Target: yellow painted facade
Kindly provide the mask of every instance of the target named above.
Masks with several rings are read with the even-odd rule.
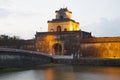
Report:
[[[58,31],[58,27],[62,28],[61,29],[61,31],[78,31],[79,29],[79,23],[71,21],[65,21],[67,22],[63,21],[59,21],[61,22],[48,22],[48,32],[57,32]]]

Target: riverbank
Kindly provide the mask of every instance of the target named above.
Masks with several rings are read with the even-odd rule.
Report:
[[[1,66],[3,67],[0,67],[0,72],[5,72],[21,70],[37,69],[41,68],[44,69],[47,67],[48,69],[48,67],[63,66],[69,66],[73,65],[80,66],[109,66],[120,67],[120,59],[114,58],[109,59],[111,58],[85,58],[75,59],[71,59],[67,58],[67,59],[62,58],[58,58],[57,60],[57,58],[53,58],[49,64],[34,65],[24,66],[26,65],[22,66],[22,65],[18,67],[19,66],[10,66],[9,68],[9,65],[5,67]]]
[[[60,66],[58,67],[63,66],[71,66],[67,64],[56,64],[50,63],[50,64],[36,65],[32,66],[34,65],[30,66],[24,67],[0,67],[0,73],[2,73],[6,72],[4,73],[8,72],[21,71],[27,70],[31,70],[44,69],[54,67]]]

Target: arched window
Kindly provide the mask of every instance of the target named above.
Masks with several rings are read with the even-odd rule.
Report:
[[[61,26],[57,26],[57,31],[60,32],[61,32]]]

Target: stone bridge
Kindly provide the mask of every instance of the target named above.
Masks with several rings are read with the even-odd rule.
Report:
[[[51,63],[52,57],[49,55],[43,53],[31,51],[23,50],[16,49],[6,48],[0,48],[0,68],[5,67],[23,67],[32,66],[36,66],[42,64],[46,64]]]

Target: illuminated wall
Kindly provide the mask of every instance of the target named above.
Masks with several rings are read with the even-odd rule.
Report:
[[[82,44],[81,42],[81,46],[82,56],[85,57],[91,57],[106,58],[120,58],[120,43],[118,39],[120,38],[94,38],[92,39],[87,39],[87,42],[84,42],[84,40]],[[94,40],[93,42],[91,41]]]
[[[56,40],[57,37],[54,35],[48,35],[50,34],[46,35],[43,37],[37,37],[36,42],[36,47],[37,51],[50,54],[51,55],[55,55],[56,54],[57,56],[57,53],[55,53],[54,45],[57,44],[59,44],[62,48],[61,47],[61,51],[60,55],[63,55],[63,51],[64,47],[63,46],[63,42],[59,40]]]
[[[40,52],[47,53],[51,55],[70,55],[78,52],[79,50],[80,44],[79,40],[81,37],[82,32],[81,31],[77,31],[73,32],[74,31],[70,31],[68,32],[47,32],[39,33],[41,32],[36,33],[36,37],[35,41],[36,45],[34,46],[36,46],[36,50]]]
[[[62,21],[56,22],[52,21],[54,22],[48,22],[48,32],[57,32],[57,27],[60,26],[61,27],[61,31],[78,31],[79,29],[79,23],[71,21]]]

